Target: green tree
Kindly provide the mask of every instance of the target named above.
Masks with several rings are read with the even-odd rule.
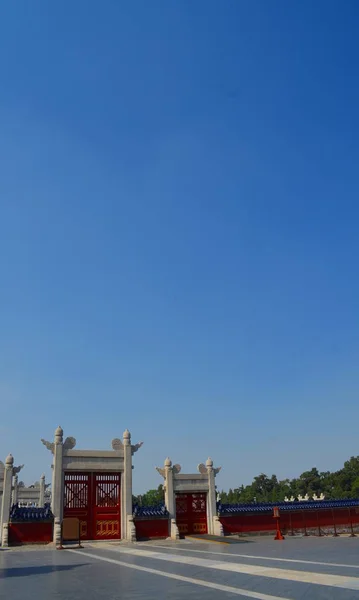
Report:
[[[136,497],[137,503],[143,506],[156,506],[160,504],[164,503],[164,494],[163,485],[159,485],[157,489],[153,489],[146,492],[145,494]]]

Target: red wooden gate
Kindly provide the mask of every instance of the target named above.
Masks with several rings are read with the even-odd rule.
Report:
[[[64,517],[79,517],[81,539],[120,539],[121,535],[120,478],[120,473],[78,473],[66,472],[64,478]]]
[[[120,539],[120,474],[104,474],[94,474],[94,492],[93,532],[95,539]]]
[[[206,509],[207,493],[190,493],[188,494],[176,494],[176,521],[180,535],[201,534],[207,534],[207,516]]]
[[[91,474],[87,473],[75,473],[69,472],[64,474],[64,517],[77,517],[80,521],[80,534],[82,539],[91,539],[91,513],[90,509],[91,503]]]

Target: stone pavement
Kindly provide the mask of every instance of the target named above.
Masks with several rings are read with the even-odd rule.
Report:
[[[359,599],[359,538],[289,538],[282,542],[276,542],[271,539],[257,539],[230,545],[187,541],[126,544],[88,543],[84,549],[69,549],[62,551],[51,549],[14,549],[0,551],[0,599],[19,600],[29,596],[41,600],[85,600],[98,599],[145,600],[159,599],[183,600],[188,598],[205,599],[250,598],[260,600],[350,600]]]

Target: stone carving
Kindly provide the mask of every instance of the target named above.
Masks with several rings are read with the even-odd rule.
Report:
[[[47,441],[43,439],[41,439],[41,441],[46,448],[53,454],[54,454],[54,450],[55,444]]]
[[[16,467],[13,467],[13,475],[17,475],[22,469],[24,467],[24,463],[23,465],[20,465]]]
[[[69,450],[73,449],[76,445],[76,439],[73,437],[67,437],[63,445],[64,449]]]
[[[213,468],[213,461],[210,459],[208,459],[206,463],[206,465],[202,463],[198,465],[197,470],[198,468],[199,473],[204,475],[208,473],[208,469],[212,469],[215,477],[220,471],[221,469],[221,467],[215,468]]]
[[[156,467],[157,472],[165,479],[166,477],[166,472],[165,468]]]
[[[177,464],[175,464],[172,469],[174,474],[179,474],[181,471],[181,465]]]
[[[113,450],[117,452],[122,450],[123,448],[123,444],[121,439],[117,438],[116,438],[111,441],[112,448]]]
[[[323,493],[321,493],[320,496],[318,496],[315,494],[313,494],[313,500],[316,501],[320,501],[324,500],[325,497]]]
[[[132,454],[136,453],[139,449],[140,448],[142,447],[143,443],[144,442],[140,442],[136,444],[131,446]]]

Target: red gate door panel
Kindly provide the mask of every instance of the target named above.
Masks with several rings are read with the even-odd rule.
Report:
[[[121,516],[120,493],[121,473],[83,473],[64,472],[64,517],[77,517],[80,521],[80,538],[86,540],[101,539],[121,539]]]
[[[180,535],[201,534],[207,534],[207,516],[206,511],[207,493],[191,493],[189,494],[176,494],[176,521]]]
[[[92,539],[91,520],[91,474],[87,473],[77,473],[69,472],[64,474],[64,517],[77,517],[80,521],[80,534],[82,539]]]
[[[94,500],[93,525],[94,539],[120,539],[121,535],[120,524],[121,520],[120,507],[120,473],[110,474],[104,474],[94,474]]]

